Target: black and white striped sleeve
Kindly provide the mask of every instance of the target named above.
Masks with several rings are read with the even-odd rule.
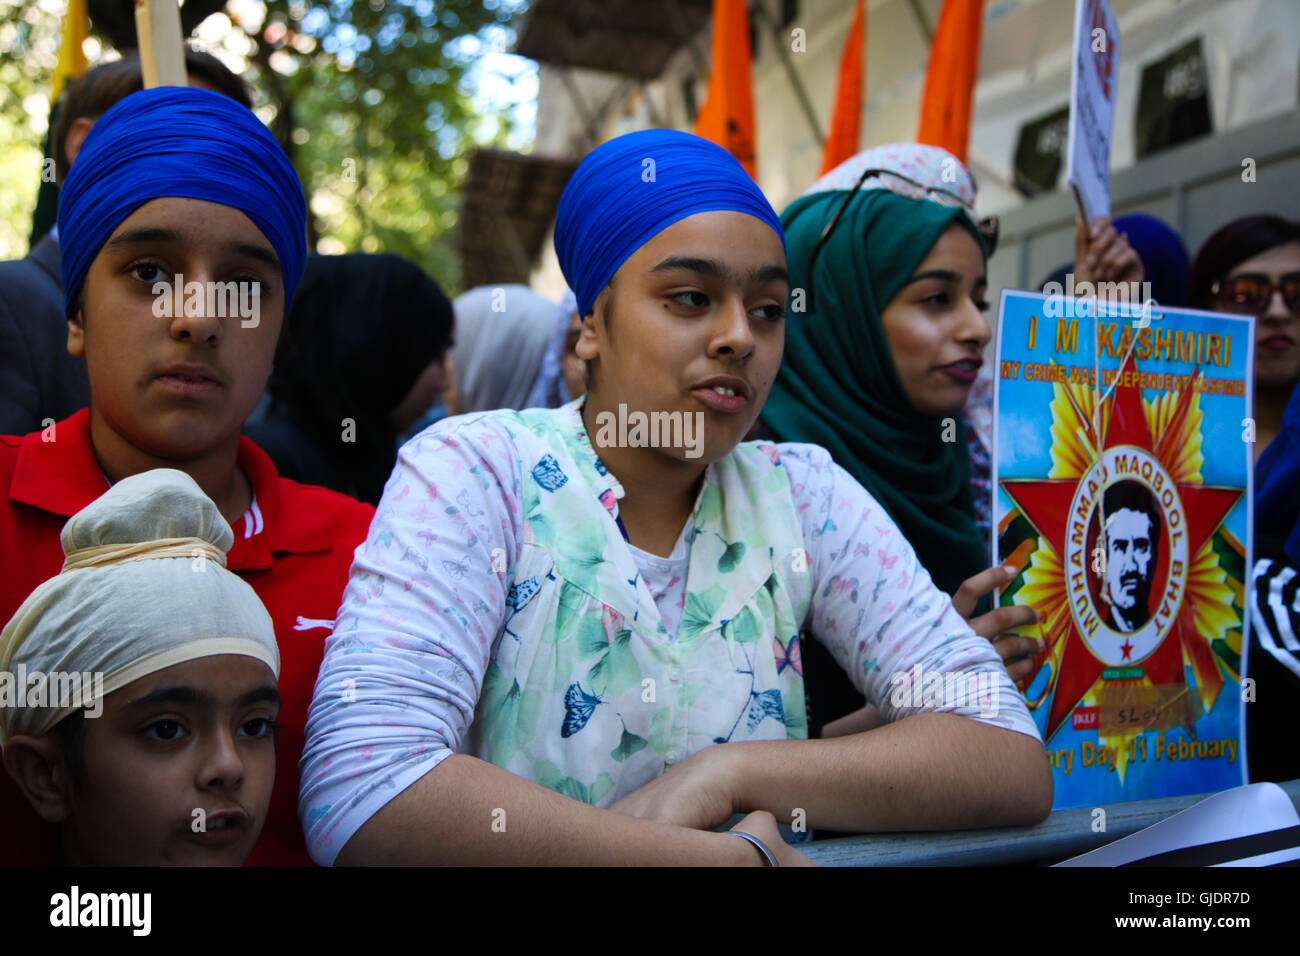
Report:
[[[1300,572],[1287,564],[1266,558],[1256,562],[1252,575],[1251,602],[1251,621],[1257,640],[1257,647],[1267,652],[1280,664],[1300,679],[1300,580]]]

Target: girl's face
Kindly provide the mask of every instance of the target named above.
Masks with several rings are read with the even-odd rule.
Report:
[[[985,299],[987,284],[982,253],[975,239],[960,225],[955,223],[945,231],[911,277],[881,313],[881,320],[906,398],[917,412],[931,416],[956,416],[961,410],[982,364],[981,352],[991,336],[991,329],[983,313],[989,306]]]
[[[575,349],[578,357],[593,362],[588,402],[595,412],[659,414],[690,416],[699,437],[695,448],[665,447],[650,450],[702,466],[727,456],[749,431],[762,408],[781,363],[789,283],[782,241],[770,227],[746,213],[712,210],[687,217],[664,229],[626,260],[597,300],[592,315],[584,322]]]
[[[102,716],[87,720],[83,748],[83,787],[70,797],[64,844],[72,863],[102,865],[241,865],[252,849],[267,815],[275,774],[274,722],[280,703],[275,677],[264,662],[242,655],[219,655],[181,663],[146,676],[106,696]]]
[[[193,459],[237,438],[242,424],[261,396],[270,372],[285,307],[280,265],[269,241],[243,213],[228,206],[196,199],[162,198],[144,204],[121,223],[99,251],[85,277],[80,308],[69,322],[69,352],[85,356],[92,397],[92,428],[107,428],[128,444],[154,457],[176,460]],[[183,292],[178,304],[171,292],[154,293],[158,282],[172,289],[179,278]]]
[[[1288,307],[1279,291],[1273,290],[1266,309],[1258,316],[1256,325],[1255,378],[1257,386],[1267,389],[1290,389],[1300,382],[1300,316]],[[1275,285],[1286,275],[1300,271],[1300,242],[1292,242],[1273,248],[1238,264],[1226,276],[1224,282],[1240,276],[1262,275]],[[1225,302],[1222,293],[1214,306],[1225,311],[1241,311],[1238,306]]]

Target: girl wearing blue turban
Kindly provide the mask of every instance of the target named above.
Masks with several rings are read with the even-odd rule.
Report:
[[[745,442],[781,365],[789,290],[781,223],[753,181],[724,149],[689,134],[654,129],[618,137],[586,156],[563,193],[555,226],[556,251],[584,322],[575,350],[590,366],[588,394],[559,409],[502,410],[445,419],[404,446],[350,580],[317,682],[303,761],[302,818],[317,862],[799,863],[807,860],[778,837],[776,822],[841,829],[907,829],[1036,821],[1050,809],[1051,781],[1038,732],[991,646],[976,636],[937,589],[884,509],[819,446]],[[833,740],[807,741],[800,632],[805,623],[890,723],[878,730]],[[984,690],[958,699],[920,693],[928,672]],[[753,846],[712,831],[750,813],[732,832]]]
[[[155,88],[127,95],[95,122],[61,191],[58,219],[71,353],[85,356],[91,394],[90,407],[24,438],[0,442],[0,478],[8,493],[0,502],[0,620],[7,619],[36,587],[59,572],[63,559],[59,531],[67,520],[125,477],[165,466],[188,473],[236,531],[226,567],[246,578],[270,613],[280,648],[282,706],[276,749],[277,770],[270,810],[249,862],[264,864],[309,864],[296,813],[299,756],[307,705],[328,625],[336,612],[352,551],[363,536],[373,510],[341,495],[281,479],[267,456],[239,431],[266,386],[286,306],[299,280],[305,260],[305,205],[301,185],[281,148],[253,113],[222,94],[191,88]],[[0,862],[44,863],[40,848],[13,845],[45,832],[26,808],[14,809],[8,776],[0,784],[0,815],[12,823],[0,843]],[[213,807],[238,802],[232,791],[214,798]]]

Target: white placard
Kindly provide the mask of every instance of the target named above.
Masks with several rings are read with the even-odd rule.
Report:
[[[1058,867],[1107,867],[1127,865],[1176,850],[1199,846],[1204,863],[1191,857],[1169,865],[1252,866],[1269,866],[1300,859],[1300,849],[1295,838],[1285,834],[1300,824],[1295,806],[1285,790],[1273,783],[1258,783],[1220,792],[1169,818],[1096,850],[1057,864]],[[1253,851],[1245,838],[1276,832],[1277,836],[1268,847],[1256,847]]]
[[[187,86],[188,82],[179,9],[176,0],[135,0],[135,16],[138,48],[145,88],[161,86]]]
[[[1109,188],[1109,162],[1118,76],[1120,38],[1117,21],[1110,0],[1076,0],[1075,32],[1072,58],[1067,180],[1074,189],[1086,220],[1110,215]]]

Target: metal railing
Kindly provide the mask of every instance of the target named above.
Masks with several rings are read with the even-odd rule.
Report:
[[[1209,793],[1105,805],[1105,832],[1093,832],[1093,807],[1054,811],[1045,821],[1033,826],[975,830],[871,834],[817,841],[800,846],[800,850],[820,866],[995,866],[1052,864],[1090,851],[1152,825],[1213,795]],[[1300,810],[1300,779],[1279,784]]]

